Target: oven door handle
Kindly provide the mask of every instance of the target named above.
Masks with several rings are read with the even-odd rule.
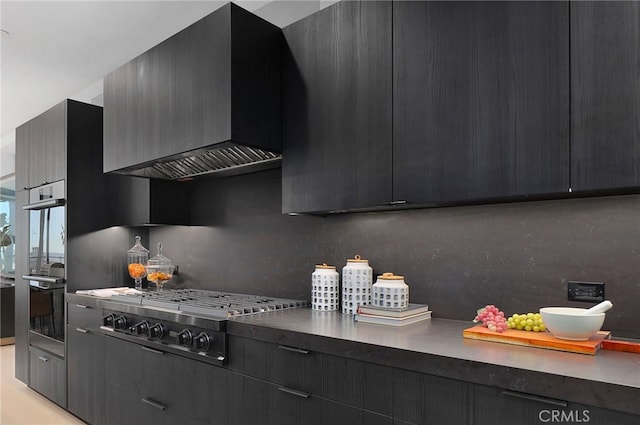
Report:
[[[22,279],[27,280],[40,282],[44,283],[55,284],[61,284],[65,282],[65,279],[60,277],[54,277],[35,275],[22,275]],[[44,288],[47,289],[49,288]]]
[[[51,198],[53,199],[48,199],[43,201],[23,206],[22,209],[25,210],[38,210],[65,205],[65,199],[57,199]]]

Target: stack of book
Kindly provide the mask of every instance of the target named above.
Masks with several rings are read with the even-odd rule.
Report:
[[[359,306],[357,312],[354,316],[355,321],[362,322],[395,326],[400,326],[421,321],[426,320],[431,318],[431,312],[427,305],[410,303],[407,308],[394,309],[388,308],[376,307],[371,305]]]

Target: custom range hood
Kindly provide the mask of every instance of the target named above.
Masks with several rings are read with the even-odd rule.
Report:
[[[280,28],[230,2],[104,77],[104,172],[172,180],[185,180],[205,176],[226,176],[279,167],[281,160],[281,62],[282,34]]]

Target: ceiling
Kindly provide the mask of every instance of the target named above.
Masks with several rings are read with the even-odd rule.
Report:
[[[1,33],[1,64],[0,109],[3,156],[13,154],[13,131],[18,126],[67,98],[101,104],[102,76],[225,4],[221,1],[155,1],[139,0],[117,1],[20,1],[0,0],[0,28],[8,33]],[[336,1],[238,1],[234,2],[277,25],[283,27]],[[0,176],[6,175],[5,171],[0,171]]]

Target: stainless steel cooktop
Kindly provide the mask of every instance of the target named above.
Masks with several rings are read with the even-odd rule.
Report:
[[[124,303],[144,307],[158,308],[211,318],[222,319],[246,315],[308,306],[308,301],[274,298],[261,296],[194,289],[173,289],[160,291],[146,292],[139,294],[116,295],[111,297],[110,301]]]

